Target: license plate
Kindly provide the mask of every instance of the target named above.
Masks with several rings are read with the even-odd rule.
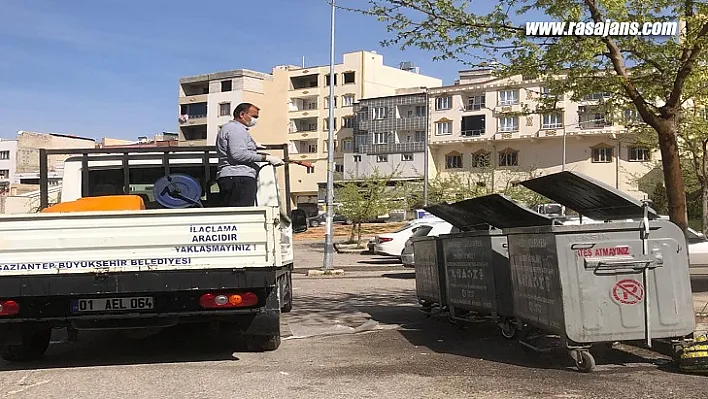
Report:
[[[154,308],[153,297],[125,297],[121,298],[104,298],[76,299],[72,301],[72,310],[74,313],[87,312],[111,312],[133,310],[150,310]]]

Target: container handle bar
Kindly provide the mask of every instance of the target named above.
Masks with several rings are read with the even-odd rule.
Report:
[[[641,257],[630,260],[625,259],[619,260],[609,260],[605,259],[599,260],[585,260],[585,270],[606,271],[633,271],[657,268],[663,265],[663,260],[655,257]]]

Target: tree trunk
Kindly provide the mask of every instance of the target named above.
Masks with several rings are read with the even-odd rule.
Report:
[[[354,242],[355,235],[356,229],[356,223],[353,223],[352,226],[350,234],[349,241],[350,243]]]
[[[702,196],[702,231],[704,235],[708,236],[708,182],[701,182]]]
[[[680,227],[685,232],[688,226],[685,188],[681,168],[679,152],[676,132],[676,128],[672,121],[665,121],[658,126],[657,130],[659,145],[662,157],[662,161],[663,171],[667,194],[668,206],[668,211],[670,220]]]
[[[704,235],[708,236],[708,163],[708,140],[703,140],[701,150],[701,170],[698,174],[702,192],[702,196],[701,200],[702,204],[702,231]]]
[[[360,221],[357,225],[357,248],[360,244],[361,242],[361,223]]]

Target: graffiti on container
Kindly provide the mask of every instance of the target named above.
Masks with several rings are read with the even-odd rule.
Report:
[[[617,246],[615,247],[595,248],[581,249],[577,250],[577,256],[582,258],[603,257],[627,256],[631,256],[630,246]]]

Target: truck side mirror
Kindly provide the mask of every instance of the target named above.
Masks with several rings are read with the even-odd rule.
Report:
[[[301,233],[307,231],[308,229],[307,215],[305,211],[301,209],[295,209],[291,211],[291,224],[293,233]]]

